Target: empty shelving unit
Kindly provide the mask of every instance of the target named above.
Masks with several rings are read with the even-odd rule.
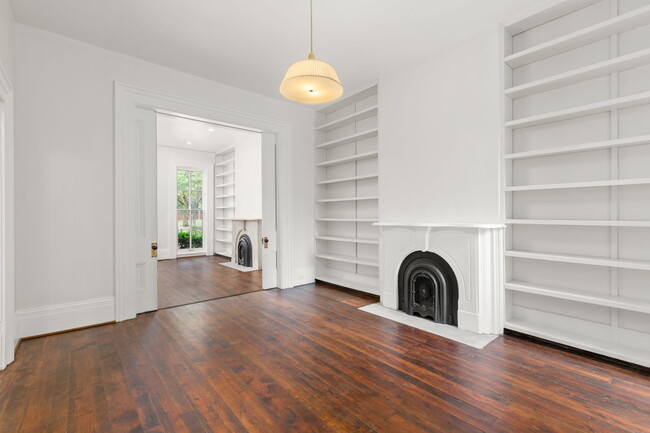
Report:
[[[372,224],[378,220],[378,157],[377,84],[363,90],[334,103],[319,111],[317,117],[315,158],[316,190],[315,238],[316,246],[316,279],[368,293],[379,294],[378,265],[379,231]]]
[[[233,148],[220,153],[215,156],[215,206],[214,210],[215,220],[215,246],[214,250],[216,254],[228,257],[231,257],[232,251],[232,220],[235,210],[235,152]]]
[[[650,2],[626,0],[568,0],[504,25],[504,174],[505,218],[508,225],[506,244],[506,329],[512,330],[641,365],[650,366],[650,78]]]

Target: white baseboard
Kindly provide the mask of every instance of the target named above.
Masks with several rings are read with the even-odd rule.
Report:
[[[311,266],[305,267],[295,268],[292,273],[292,287],[295,287],[307,284],[314,283],[315,279],[315,268]]]
[[[16,312],[18,337],[21,338],[68,330],[113,321],[115,320],[115,302],[113,297],[107,297],[75,302],[20,310]]]

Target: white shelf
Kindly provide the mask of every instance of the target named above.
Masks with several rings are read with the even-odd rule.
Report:
[[[615,109],[622,109],[650,103],[650,91],[637,94],[608,100],[586,105],[523,118],[506,122],[504,124],[506,128],[516,129],[528,127],[565,120],[606,112]]]
[[[650,49],[645,49],[633,53],[556,75],[514,87],[505,90],[505,96],[515,99],[577,83],[586,80],[604,76],[614,72],[618,72],[637,67],[650,63]]]
[[[650,143],[650,135],[632,137],[610,140],[567,146],[557,147],[533,151],[520,152],[508,154],[504,156],[506,160],[511,160],[550,156],[555,155],[582,152],[596,150],[629,146],[641,145]]]
[[[316,131],[329,131],[372,117],[377,115],[378,111],[378,107],[377,105],[358,111],[354,113],[316,127]]]
[[[532,191],[544,190],[565,189],[583,188],[602,187],[625,186],[650,184],[650,178],[646,178],[642,179],[617,180],[599,181],[577,182],[568,183],[522,186],[505,187],[505,192]]]
[[[355,197],[345,198],[327,199],[323,199],[317,200],[317,203],[322,203],[343,202],[352,201],[373,200],[378,200],[378,196],[369,196],[367,197]]]
[[[326,282],[332,284],[357,290],[368,293],[375,294],[379,295],[379,282],[377,278],[375,284],[370,284],[356,280],[334,276],[326,273],[320,273],[315,276],[315,279]]]
[[[215,228],[216,231],[229,232],[233,231],[231,229],[223,228]]]
[[[518,16],[504,23],[504,30],[513,36],[544,24],[598,2],[602,0],[573,0],[569,1],[555,0],[551,6],[548,2],[539,2],[536,10],[530,10],[523,16]]]
[[[362,132],[327,142],[316,146],[317,149],[324,149],[342,145],[369,138],[374,137],[378,135],[378,129],[373,129],[366,131]]]
[[[376,239],[350,238],[340,237],[326,236],[316,236],[316,240],[330,241],[348,243],[367,244],[371,244],[378,245],[380,240]]]
[[[586,291],[560,288],[533,284],[517,281],[510,281],[505,283],[505,288],[512,291],[528,293],[573,301],[614,308],[645,313],[650,313],[650,300],[644,300],[636,298],[629,298],[610,295],[592,293]]]
[[[226,221],[231,220],[234,218],[232,217],[215,217],[216,220],[222,220]]]
[[[215,175],[215,178],[225,177],[227,176],[234,175],[235,171],[236,170],[233,170],[229,171],[221,173]]]
[[[336,261],[342,262],[369,266],[378,267],[378,259],[374,259],[333,254],[328,254],[325,253],[321,254],[316,254],[316,257],[320,259]]]
[[[236,207],[234,206],[215,206],[215,209],[225,210],[226,209],[233,209]]]
[[[481,223],[447,223],[443,222],[439,223],[406,222],[380,222],[373,224],[377,226],[394,227],[415,227],[438,228],[464,228],[487,229],[492,229],[505,228],[505,224]]]
[[[232,159],[225,160],[221,162],[215,164],[216,167],[226,166],[232,164],[234,164],[235,160],[235,158],[230,158]]]
[[[228,183],[217,185],[215,185],[215,188],[224,188],[232,186],[236,185],[235,184],[234,182],[230,182]]]
[[[347,182],[363,180],[369,179],[378,178],[378,174],[372,174],[370,175],[366,175],[356,176],[344,178],[335,179],[322,181],[317,182],[317,185],[325,185],[329,184]]]
[[[216,242],[225,243],[229,244],[233,242],[232,241],[231,239],[215,239]]]
[[[349,106],[364,99],[371,97],[377,94],[378,89],[378,85],[376,83],[367,86],[353,93],[351,93],[347,96],[339,99],[318,109],[318,112],[324,114],[328,114],[339,110],[347,106]]]
[[[505,63],[511,67],[515,68],[581,47],[616,34],[650,23],[650,6],[645,6],[630,12],[585,28],[569,34],[519,52],[510,55],[504,58]]]
[[[583,335],[574,333],[569,330],[563,329],[558,329],[547,325],[543,326],[531,324],[517,320],[508,320],[504,328],[570,346],[637,364],[650,367],[650,352],[647,348],[624,346],[618,343],[597,339]]]
[[[221,199],[235,197],[235,194],[226,194],[228,195],[223,195],[215,196],[215,199]]]
[[[507,219],[505,223],[516,225],[542,225],[565,226],[591,226],[614,227],[650,227],[650,221],[622,221],[600,220],[546,220],[524,219]]]
[[[379,221],[375,218],[316,218],[317,223],[318,222],[345,222],[366,223],[375,223]]]
[[[578,264],[637,270],[650,270],[650,261],[602,258],[585,256],[562,254],[541,253],[525,251],[510,250],[505,252],[505,256],[509,257],[529,259],[547,261]]]
[[[369,152],[350,156],[342,158],[323,162],[316,164],[317,167],[323,167],[342,164],[366,159],[370,159],[378,157],[378,151],[372,151],[374,152]]]

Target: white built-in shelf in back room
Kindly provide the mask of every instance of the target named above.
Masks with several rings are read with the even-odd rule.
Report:
[[[379,293],[379,282],[377,278],[366,278],[374,283],[370,284],[356,280],[340,277],[327,272],[318,273],[315,277],[318,281],[319,280],[344,287],[346,287],[365,292],[378,295]]]
[[[604,187],[642,185],[650,184],[650,178],[643,178],[641,179],[615,180],[597,181],[577,182],[553,184],[548,184],[524,186],[516,186],[506,187],[504,191],[508,192],[549,190],[562,189],[570,189],[583,188]]]
[[[231,159],[225,160],[215,164],[216,167],[220,167],[225,166],[232,164],[234,164],[235,160],[235,158],[229,158]]]
[[[350,238],[343,237],[324,236],[316,236],[316,240],[327,241],[347,243],[367,244],[371,244],[378,245],[380,240],[376,239]]]
[[[325,203],[342,202],[355,201],[374,200],[378,200],[378,196],[366,196],[362,197],[357,197],[341,198],[323,199],[317,200],[317,203]]]
[[[505,256],[508,257],[555,262],[578,264],[636,270],[650,270],[650,261],[604,258],[577,255],[544,253],[536,252],[513,250],[505,251]]]
[[[622,15],[612,18],[538,45],[529,48],[505,57],[504,60],[510,67],[515,68],[581,47],[606,38],[612,35],[630,30],[650,23],[650,6],[645,6]]]
[[[376,105],[371,107],[355,112],[351,114],[329,122],[315,128],[320,131],[329,131],[346,126],[359,121],[364,120],[377,115],[378,113],[378,106]]]
[[[231,220],[234,218],[232,217],[215,217],[216,220],[221,220],[226,221]]]
[[[569,330],[564,328],[558,329],[549,324],[542,325],[529,323],[518,319],[511,319],[506,321],[505,328],[515,331],[588,351],[599,353],[603,355],[623,360],[629,362],[650,367],[650,348],[624,346],[616,342],[608,341],[574,333]]]
[[[345,263],[349,263],[370,266],[374,267],[378,267],[378,259],[365,258],[335,254],[324,253],[320,253],[315,256],[320,259],[336,261]]]
[[[585,116],[607,112],[613,109],[622,109],[646,104],[650,103],[650,91],[637,94],[607,100],[577,107],[560,110],[505,122],[505,127],[512,129],[516,129],[540,125],[548,123],[577,118]]]
[[[582,290],[577,290],[547,286],[518,281],[510,281],[505,284],[506,289],[512,291],[527,293],[585,303],[645,313],[650,313],[650,300],[644,300],[636,298],[631,298],[602,294],[594,293]]]
[[[215,206],[215,209],[222,210],[229,209],[233,209],[236,207],[234,206]]]
[[[231,232],[232,230],[229,228],[215,228],[215,231],[227,232]]]
[[[505,90],[505,96],[515,99],[520,98],[574,84],[586,80],[604,76],[612,73],[634,68],[650,63],[650,48],[649,48],[580,68],[510,88]]]
[[[504,29],[509,35],[514,36],[526,31],[555,20],[563,16],[579,10],[603,0],[572,0],[570,1],[557,1],[550,5],[546,2],[540,2],[536,6],[538,10],[526,15],[525,17],[516,17],[511,20],[504,23]]]
[[[232,241],[232,239],[215,239],[216,242],[225,243],[230,244]]]
[[[323,218],[316,218],[317,223],[318,222],[344,222],[365,223],[373,223],[378,222],[378,218],[333,218],[325,217]]]
[[[523,159],[563,154],[583,152],[602,149],[617,148],[629,146],[641,145],[650,143],[650,135],[644,135],[625,138],[580,144],[574,145],[557,147],[539,150],[511,153],[504,156],[507,160]]]
[[[588,226],[611,227],[643,227],[650,228],[650,221],[625,221],[603,220],[550,220],[528,219],[507,219],[505,223],[515,225],[542,225],[565,226]]]
[[[378,129],[373,129],[361,132],[360,132],[337,139],[326,142],[316,146],[317,149],[325,149],[333,147],[351,143],[374,137],[378,135]]]
[[[223,184],[215,185],[215,188],[224,188],[232,186],[233,186],[236,184],[233,182]]]
[[[378,151],[371,151],[373,152],[368,152],[354,155],[342,158],[326,161],[316,164],[316,167],[323,167],[343,164],[361,160],[376,158],[378,155]]]
[[[234,175],[235,171],[236,170],[231,170],[226,172],[220,173],[215,175],[215,178],[226,177],[232,175]]]
[[[235,197],[235,195],[233,194],[229,194],[225,195],[221,195],[215,196],[215,199],[222,199]]]
[[[378,178],[378,174],[372,174],[368,175],[362,175],[350,177],[341,178],[328,180],[325,180],[317,182],[317,185],[324,185],[337,183],[348,182],[363,180]]]

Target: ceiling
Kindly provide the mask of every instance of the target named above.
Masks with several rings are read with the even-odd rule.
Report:
[[[280,99],[278,88],[288,65],[307,57],[309,45],[309,0],[300,0],[12,0],[15,18],[19,22],[125,54],[246,90]],[[336,69],[346,89],[354,90],[376,80],[381,74],[400,67],[442,47],[519,13],[536,4],[540,0],[314,0],[314,49],[317,59],[330,62]]]
[[[157,114],[157,134],[158,146],[216,153],[231,147],[236,143],[243,144],[257,144],[261,139],[260,133],[246,131],[238,129],[216,125],[210,123],[162,114]]]

